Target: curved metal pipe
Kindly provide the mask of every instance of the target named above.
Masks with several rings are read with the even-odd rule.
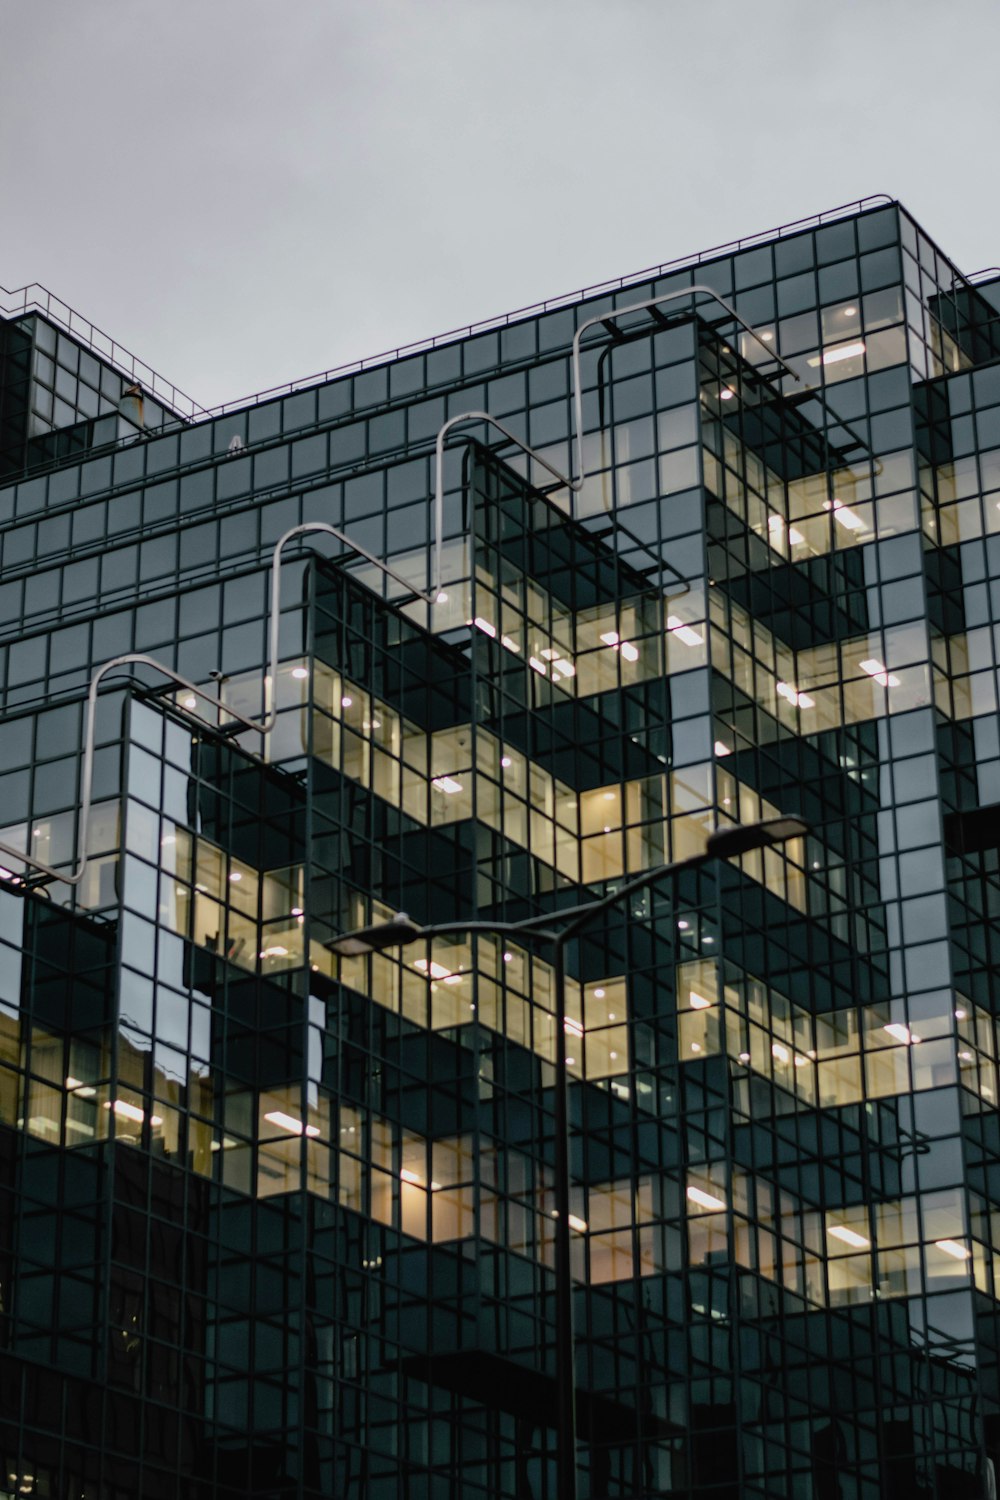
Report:
[[[125,653],[109,660],[97,668],[91,677],[88,689],[84,738],[79,828],[75,869],[70,873],[54,868],[30,854],[0,841],[0,852],[52,879],[75,887],[83,880],[89,861],[87,847],[92,801],[98,691],[102,681],[108,674],[124,666],[142,665],[155,671],[251,732],[266,734],[272,731],[277,721],[274,686],[277,678],[280,627],[282,554],[287,543],[297,536],[313,533],[329,534],[346,544],[352,551],[412,591],[409,581],[389,565],[352,540],[343,532],[326,522],[306,522],[291,528],[282,535],[273,549],[269,633],[269,667],[273,706],[260,720],[251,719],[162,662],[144,653]],[[176,711],[202,725],[205,719],[182,704],[173,704]]]
[[[579,493],[587,478],[583,455],[583,420],[581,358],[581,337],[588,329],[614,318],[655,307],[667,302],[700,294],[710,296],[761,345],[770,358],[774,359],[800,384],[802,379],[779,354],[768,346],[752,326],[723,298],[712,288],[702,283],[596,315],[585,321],[575,332],[572,347],[574,423],[579,473],[578,477],[564,475],[539,453],[526,444],[501,422],[481,409],[460,414],[447,420],[437,433],[434,511],[435,547],[435,584],[439,584],[441,567],[441,537],[443,526],[443,461],[445,436],[456,425],[482,420],[496,428],[574,493]],[[439,590],[435,586],[424,599],[431,603]]]
[[[193,694],[215,707],[224,709],[228,716],[239,720],[249,728],[258,727],[171,668],[144,653],[126,653],[104,663],[93,674],[88,688],[77,856],[77,868],[70,874],[56,869],[26,852],[0,842],[0,851],[60,882],[74,886],[82,882],[89,860],[86,848],[92,802],[98,687],[107,674],[126,664],[144,665],[159,672]]]
[[[578,494],[587,478],[583,453],[583,406],[581,364],[581,340],[584,333],[590,328],[628,314],[656,307],[668,302],[698,295],[705,295],[714,299],[748,333],[758,342],[771,359],[775,360],[801,385],[801,378],[776,350],[770,348],[756,330],[739,315],[729,302],[708,285],[697,283],[689,287],[680,289],[593,316],[581,324],[574,334],[572,352],[573,390],[578,476],[567,481],[571,489]]]
[[[430,589],[421,591],[383,559],[378,558],[329,522],[306,522],[288,529],[279,539],[272,553],[269,637],[269,667],[273,698],[277,675],[279,651],[282,553],[287,543],[297,536],[320,533],[331,535],[385,574],[403,585],[412,596],[429,604],[436,602],[442,580],[444,492],[444,442],[449,431],[458,426],[482,420],[495,428],[574,493],[584,485],[582,387],[580,364],[580,342],[584,331],[613,317],[640,311],[677,299],[701,294],[710,296],[799,382],[800,377],[712,287],[697,284],[591,317],[575,331],[572,348],[575,429],[580,471],[578,478],[566,475],[489,413],[478,409],[449,418],[438,431],[435,448],[436,468],[433,521],[433,557]],[[259,720],[249,719],[163,663],[143,653],[125,653],[102,664],[92,675],[88,690],[76,869],[68,875],[25,852],[0,841],[0,852],[50,878],[75,887],[82,881],[88,864],[87,844],[92,798],[98,688],[106,675],[124,665],[143,665],[158,672],[253,733],[270,734],[278,719],[275,705]],[[199,717],[177,704],[176,711],[195,719]]]

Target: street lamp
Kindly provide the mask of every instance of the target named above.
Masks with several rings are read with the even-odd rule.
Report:
[[[710,861],[740,856],[756,849],[780,845],[809,831],[806,824],[797,818],[783,817],[749,824],[720,827],[708,836],[703,852],[641,873],[601,898],[556,912],[511,923],[460,919],[442,924],[420,925],[404,913],[332,939],[325,944],[333,953],[350,958],[457,933],[536,937],[552,946],[555,982],[556,1100],[555,1223],[557,1328],[556,1333],[556,1411],[558,1500],[576,1500],[576,1433],[574,1349],[571,1281],[570,1182],[566,1046],[565,950],[569,942],[588,921],[660,878],[692,870]],[[563,924],[553,931],[551,921]]]

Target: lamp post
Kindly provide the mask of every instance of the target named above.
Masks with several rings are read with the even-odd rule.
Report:
[[[778,845],[807,833],[807,825],[797,818],[780,818],[749,824],[718,828],[708,837],[703,853],[640,873],[604,897],[557,912],[512,923],[468,920],[421,926],[404,913],[331,940],[325,946],[340,956],[358,956],[457,933],[539,938],[552,948],[555,983],[556,1150],[555,1154],[556,1344],[556,1409],[558,1500],[576,1500],[576,1416],[570,1224],[570,1170],[565,1022],[566,1018],[565,952],[568,945],[585,924],[627,897],[664,877],[692,870],[710,861],[738,856],[756,849]]]

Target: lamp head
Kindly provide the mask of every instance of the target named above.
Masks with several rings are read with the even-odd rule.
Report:
[[[706,855],[715,858],[728,858],[744,854],[758,848],[770,847],[804,835],[808,832],[808,825],[800,819],[792,817],[783,817],[750,824],[717,828],[708,838],[706,844]]]
[[[402,912],[387,920],[361,928],[327,941],[325,945],[331,952],[344,957],[353,957],[403,946],[420,938],[424,932],[423,928]]]

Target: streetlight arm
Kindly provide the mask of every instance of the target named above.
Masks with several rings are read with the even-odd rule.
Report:
[[[722,826],[709,835],[704,852],[642,872],[604,896],[589,902],[538,918],[530,918],[517,925],[517,931],[541,933],[541,929],[555,918],[560,922],[568,921],[568,926],[559,928],[563,938],[573,936],[586,919],[599,915],[619,902],[663,877],[694,869],[714,859],[732,857],[760,848],[773,846],[803,835],[808,831],[806,823],[794,818],[779,818],[746,825]]]
[[[661,878],[697,868],[713,859],[734,857],[758,848],[770,847],[803,835],[808,831],[807,825],[799,819],[789,817],[718,828],[707,838],[705,850],[695,855],[642,872],[603,897],[559,911],[510,923],[474,920],[456,920],[445,924],[419,925],[402,912],[387,921],[369,926],[328,941],[326,947],[343,956],[352,956],[407,945],[418,940],[463,933],[502,935],[534,935],[551,942],[566,942],[589,917],[597,916],[637,891],[645,888]],[[560,923],[557,931],[552,928],[552,922]]]

